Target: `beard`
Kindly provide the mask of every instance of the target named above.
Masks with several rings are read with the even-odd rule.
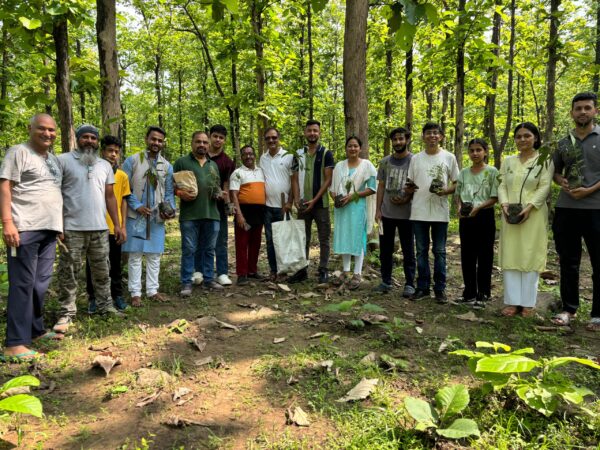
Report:
[[[401,146],[394,146],[393,149],[395,153],[402,153],[406,150],[407,146],[405,145]]]
[[[580,128],[584,128],[590,125],[590,123],[592,123],[594,119],[592,118],[587,118],[583,119],[579,119],[575,120],[576,125],[580,127]]]
[[[95,164],[98,158],[98,149],[92,146],[86,146],[77,150],[81,154],[80,161],[84,166],[91,166]]]

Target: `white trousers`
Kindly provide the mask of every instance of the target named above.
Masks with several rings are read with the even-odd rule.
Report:
[[[364,250],[360,256],[354,256],[354,274],[361,275],[364,257]],[[349,272],[351,268],[351,257],[354,255],[346,254],[342,254],[343,268],[343,272]]]
[[[161,253],[129,253],[128,268],[128,289],[132,297],[139,296],[141,297],[142,291],[142,259],[144,255],[146,258],[146,294],[148,298],[158,293],[159,283],[160,261]]]
[[[537,299],[537,290],[539,277],[539,273],[534,271],[528,272],[524,272],[513,270],[503,270],[504,301],[506,305],[529,307],[534,307]]]

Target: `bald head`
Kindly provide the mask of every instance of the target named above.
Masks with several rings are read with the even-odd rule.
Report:
[[[34,150],[39,153],[44,154],[51,148],[56,138],[56,123],[50,115],[44,113],[40,113],[35,115],[30,119],[30,123],[28,127],[29,133],[29,143]]]

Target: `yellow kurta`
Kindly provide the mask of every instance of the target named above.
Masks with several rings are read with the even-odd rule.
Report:
[[[536,271],[540,272],[545,269],[547,253],[548,233],[548,212],[546,202],[550,187],[553,170],[551,162],[541,166],[537,165],[537,157],[531,158],[523,164],[517,156],[509,156],[503,162],[500,171],[500,183],[498,189],[499,203],[519,203],[521,188],[524,184],[520,203],[525,207],[529,204],[534,205],[525,223],[517,224],[508,224],[503,215],[501,225],[499,245],[499,264],[502,269],[514,270],[526,272]]]

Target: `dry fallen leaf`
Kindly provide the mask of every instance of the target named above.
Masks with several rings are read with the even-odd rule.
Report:
[[[308,337],[308,339],[314,339],[322,337],[328,335],[328,333],[324,332],[318,332]]]
[[[319,297],[320,295],[314,292],[306,292],[308,293],[304,293],[300,294],[300,297],[308,299],[309,298]]]
[[[100,355],[96,356],[92,363],[92,367],[101,367],[105,372],[107,377],[112,369],[116,366],[121,364],[121,360],[118,358],[113,356],[112,352],[102,352]]]
[[[340,336],[339,335],[335,335],[331,337],[331,341],[334,342],[338,340],[339,338],[340,340]]]
[[[239,327],[228,323],[223,321],[217,320],[218,325],[219,323],[220,328],[231,329],[237,331],[241,330],[240,329]]]
[[[455,315],[455,317],[461,320],[473,322],[488,323],[495,323],[492,321],[486,320],[482,318],[478,317],[477,317],[473,311],[470,311],[466,313],[461,315]]]
[[[420,327],[415,327],[415,329],[418,334],[422,334],[423,333],[423,329]]]
[[[216,426],[214,422],[206,421],[202,422],[189,419],[177,416],[171,416],[163,422],[166,425],[174,427],[183,427],[193,425],[205,427],[212,427]]]
[[[142,407],[152,403],[161,395],[162,391],[158,390],[152,394],[140,400],[136,405],[136,407]]]
[[[360,317],[360,318],[363,322],[371,324],[376,324],[384,322],[388,322],[389,320],[387,316],[379,314],[365,314]]]
[[[255,303],[237,303],[237,306],[245,308],[256,309],[258,305]]]
[[[90,345],[88,348],[88,350],[93,351],[98,351],[102,352],[107,350],[107,349],[111,347],[108,345]]]
[[[281,290],[285,292],[291,292],[291,289],[285,284],[277,284],[277,287]]]
[[[208,328],[216,326],[218,323],[217,319],[213,316],[207,316],[196,319],[195,322],[200,328]]]
[[[327,360],[320,362],[320,367],[324,369],[328,372],[330,372],[333,365],[333,360]]]
[[[212,356],[209,356],[205,357],[195,361],[194,364],[196,366],[201,366],[209,364],[213,362],[214,360]]]
[[[278,338],[274,338],[273,341],[274,344],[277,344],[285,342],[286,338],[285,337],[282,337]]]
[[[362,358],[359,362],[360,364],[364,364],[368,365],[374,363],[377,359],[377,354],[374,352],[370,352]]]
[[[307,413],[299,407],[295,407],[293,411],[289,407],[286,412],[287,422],[289,424],[295,424],[298,426],[303,426],[308,427],[310,424]]]
[[[174,402],[178,400],[192,392],[190,388],[184,387],[179,387],[174,391],[172,399]]]
[[[344,396],[336,400],[336,402],[346,402],[365,399],[371,394],[375,387],[378,383],[379,379],[368,379],[364,378],[355,386]]]
[[[403,314],[408,317],[414,318],[412,317],[414,317],[414,313],[410,312],[406,312],[406,310]]]
[[[205,349],[207,345],[206,341],[200,340],[196,338],[193,338],[189,340],[190,344],[195,347],[195,348],[201,352]]]

